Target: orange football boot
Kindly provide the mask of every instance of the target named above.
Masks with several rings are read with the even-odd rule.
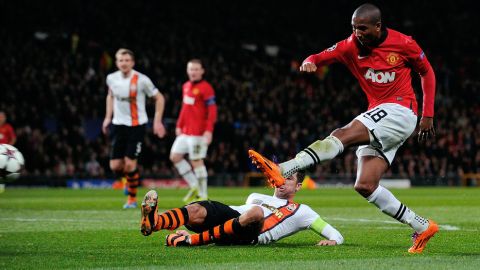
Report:
[[[280,187],[285,183],[285,179],[282,174],[279,166],[275,163],[266,158],[257,152],[250,149],[248,152],[253,164],[257,166],[257,168],[261,170],[266,177],[269,184],[273,187]]]
[[[435,221],[429,220],[429,225],[427,229],[427,230],[420,234],[416,233],[412,236],[413,240],[413,245],[408,250],[409,253],[422,253],[426,245],[430,238],[434,236],[439,230],[439,229],[438,225],[434,222]]]

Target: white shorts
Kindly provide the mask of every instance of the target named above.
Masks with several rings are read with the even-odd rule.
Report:
[[[393,103],[384,103],[386,104],[381,104],[370,110],[361,114],[355,118],[366,126],[370,132],[370,144],[358,147],[356,154],[359,158],[362,156],[382,156],[389,164],[391,164],[397,151],[400,147],[408,138],[412,134],[416,127],[417,121],[417,117],[412,110],[401,105]]]
[[[208,148],[208,144],[203,136],[197,136],[183,135],[184,134],[177,136],[173,144],[171,149],[171,153],[186,154],[188,153],[190,160],[194,160],[205,159],[207,152]]]

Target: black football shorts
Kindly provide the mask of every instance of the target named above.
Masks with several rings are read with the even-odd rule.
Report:
[[[146,125],[135,126],[134,127],[122,125],[111,125],[110,129],[111,149],[110,155],[110,159],[123,159],[125,156],[135,161],[139,157],[143,145],[146,132]]]

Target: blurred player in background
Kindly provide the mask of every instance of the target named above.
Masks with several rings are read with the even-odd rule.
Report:
[[[355,10],[351,21],[353,32],[351,36],[316,55],[312,55],[305,59],[299,70],[307,72],[315,72],[318,67],[337,62],[344,63],[358,80],[369,101],[368,110],[358,116],[346,126],[335,130],[325,140],[318,140],[302,151],[293,159],[278,165],[270,161],[254,151],[249,151],[252,160],[264,173],[269,180],[277,186],[282,185],[286,178],[298,171],[332,159],[341,153],[348,147],[361,145],[357,150],[358,166],[355,190],[386,214],[412,227],[415,232],[413,236],[414,243],[408,251],[412,253],[421,253],[428,241],[438,230],[437,224],[418,215],[401,202],[387,189],[379,185],[380,178],[388,169],[398,149],[414,131],[417,123],[417,102],[411,83],[411,71],[420,75],[423,92],[423,108],[419,131],[419,140],[423,141],[434,135],[433,118],[434,114],[435,74],[423,51],[411,37],[385,27],[382,23],[380,10],[375,5],[365,4]]]
[[[102,128],[104,134],[110,132],[111,142],[110,169],[116,173],[119,178],[124,177],[127,179],[127,184],[128,199],[123,208],[137,208],[136,196],[140,178],[137,166],[137,160],[141,152],[146,130],[146,125],[148,121],[145,104],[147,96],[155,100],[155,114],[153,124],[154,134],[161,138],[165,136],[165,129],[162,122],[165,101],[163,96],[153,84],[151,80],[145,75],[133,69],[135,60],[133,52],[127,49],[121,49],[116,52],[116,65],[119,70],[107,76],[106,82],[108,86],[108,94],[106,100],[106,113]],[[108,127],[112,124],[109,132]]]
[[[147,236],[156,231],[164,229],[173,230],[183,225],[197,234],[191,234],[184,230],[180,230],[173,234],[168,235],[166,241],[168,246],[191,246],[204,245],[212,243],[225,244],[266,244],[274,242],[303,230],[309,229],[328,239],[319,241],[317,245],[328,246],[342,244],[344,240],[342,236],[337,230],[327,223],[314,211],[307,205],[297,203],[293,201],[296,193],[300,188],[305,175],[305,171],[300,171],[287,178],[283,185],[275,189],[273,196],[256,193],[250,194],[246,201],[245,205],[237,206],[230,206],[214,201],[199,201],[182,207],[169,210],[159,215],[158,211],[158,194],[153,190],[149,191],[145,196],[142,208],[141,233]]]
[[[188,81],[183,84],[182,89],[182,105],[175,132],[177,136],[172,146],[170,154],[170,159],[181,176],[186,180],[190,187],[189,191],[183,200],[187,202],[195,200],[204,200],[208,198],[207,189],[207,181],[208,173],[204,161],[207,153],[208,147],[212,140],[212,136],[217,116],[217,109],[214,90],[210,84],[202,78],[205,72],[201,59],[192,59],[187,64],[187,69]],[[184,157],[188,153],[189,163]]]
[[[7,122],[7,117],[5,112],[1,111],[0,112],[0,144],[5,144],[14,145],[16,142],[16,135],[12,126],[8,123]]]

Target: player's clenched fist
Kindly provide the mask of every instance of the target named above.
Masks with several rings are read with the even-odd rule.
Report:
[[[317,66],[313,63],[310,62],[307,62],[303,63],[300,67],[300,71],[305,72],[315,72],[317,70]]]

